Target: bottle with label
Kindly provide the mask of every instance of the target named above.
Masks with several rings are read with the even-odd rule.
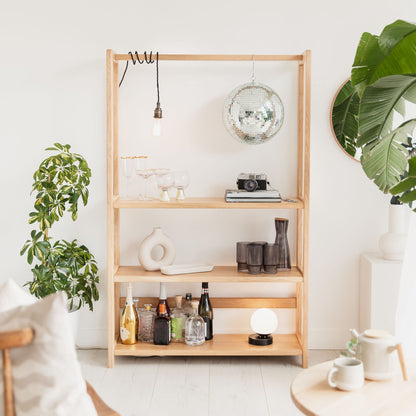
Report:
[[[171,312],[169,306],[167,302],[167,298],[166,283],[161,282],[160,285],[160,292],[159,301],[158,305],[156,309],[156,313],[159,314],[160,312],[160,307],[163,303],[165,306],[165,312],[168,317],[170,317]]]
[[[138,325],[138,317],[137,312],[133,304],[132,293],[132,284],[130,283],[127,289],[127,293],[125,305],[120,320],[120,339],[123,344],[131,345],[137,343]]]
[[[202,282],[202,288],[201,297],[199,302],[198,311],[199,314],[203,319],[205,323],[205,339],[210,341],[213,337],[213,311],[209,297],[208,288],[208,282]]]
[[[171,314],[171,342],[184,342],[185,322],[187,318],[183,313],[181,305],[182,301],[182,296],[180,295],[175,296],[176,306],[173,310]]]
[[[188,292],[186,295],[185,301],[182,307],[182,310],[184,314],[188,317],[192,314],[193,310],[191,302],[192,302],[192,294]]]
[[[171,338],[171,323],[169,318],[166,313],[166,305],[162,303],[159,306],[159,316],[155,319],[154,328],[154,335],[153,340],[155,345],[169,345]]]
[[[193,312],[187,319],[185,325],[185,341],[187,345],[194,346],[202,345],[205,341],[205,323],[203,319],[198,314],[198,301],[194,300],[196,301],[192,301]]]
[[[144,304],[145,309],[140,315],[141,337],[142,342],[153,342],[154,332],[154,325],[156,313],[151,310],[151,304]]]

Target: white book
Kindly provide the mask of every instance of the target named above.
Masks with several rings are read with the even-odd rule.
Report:
[[[281,196],[279,191],[275,190],[262,190],[250,192],[248,192],[244,190],[238,190],[232,189],[234,190],[227,189],[225,195],[228,198],[232,197],[233,198],[251,198],[255,199],[260,198],[280,198]]]

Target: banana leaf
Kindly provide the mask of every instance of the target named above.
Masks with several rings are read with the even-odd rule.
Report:
[[[357,119],[359,107],[359,99],[354,89],[351,85],[351,81],[349,80],[344,85],[339,92],[335,100],[332,110],[332,124],[336,138],[344,150],[349,154],[355,158],[357,151],[358,123]]]
[[[356,87],[360,97],[363,94],[365,87],[372,84],[381,78],[391,75],[409,74],[416,73],[416,25],[402,20],[398,20],[390,25],[386,26],[380,36],[373,35],[367,32],[362,35],[356,52],[351,75],[352,86]]]
[[[403,145],[408,143],[408,139],[412,134],[416,127],[416,118],[403,123],[393,131],[386,135],[364,146],[361,161],[362,167],[369,178],[372,179],[379,189],[386,193],[394,186],[398,184],[405,173],[408,164],[409,150]]]
[[[382,78],[372,85],[365,88],[360,103],[359,114],[358,118],[359,122],[359,136],[357,142],[359,148],[377,139],[382,139],[382,136],[390,132],[394,113],[396,111],[404,116],[404,101],[416,102],[416,75],[393,75]]]
[[[389,190],[393,195],[397,195],[401,194],[400,198],[401,202],[406,203],[413,203],[416,199],[416,156],[413,156],[409,161],[409,169],[408,176],[395,186]],[[416,208],[413,210],[416,211]]]

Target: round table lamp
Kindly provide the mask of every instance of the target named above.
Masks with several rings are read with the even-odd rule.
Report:
[[[276,329],[278,325],[278,319],[276,314],[271,310],[266,308],[262,308],[257,310],[252,314],[251,318],[250,323],[252,329],[256,334],[249,335],[249,344],[262,346],[269,345],[273,343],[273,338],[271,335]]]

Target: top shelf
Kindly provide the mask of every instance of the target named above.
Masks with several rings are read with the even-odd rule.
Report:
[[[304,202],[298,198],[290,198],[293,202],[289,202],[283,201],[279,203],[261,203],[257,202],[239,203],[233,203],[227,202],[222,198],[187,198],[182,201],[177,201],[175,198],[168,202],[163,202],[156,200],[145,201],[132,199],[126,199],[118,197],[114,197],[113,202],[115,208],[136,208],[143,209],[147,208],[152,209],[304,209]]]

